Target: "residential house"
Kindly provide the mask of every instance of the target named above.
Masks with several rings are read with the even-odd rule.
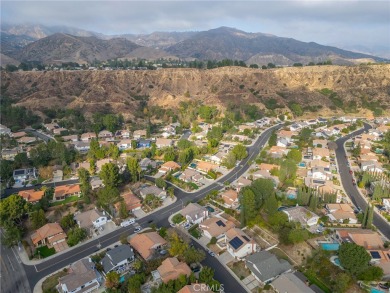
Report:
[[[38,140],[37,139],[36,137],[32,137],[24,136],[26,137],[22,137],[17,140],[18,143],[21,144],[29,144],[34,142]]]
[[[361,229],[337,229],[336,232],[336,236],[341,242],[350,243],[352,242],[358,245],[363,247],[368,250],[379,250],[384,248],[384,242],[381,237],[378,233],[371,230]]]
[[[230,208],[234,207],[238,205],[238,195],[237,191],[233,190],[232,188],[221,193],[221,197],[224,202],[224,206]]]
[[[232,140],[236,141],[240,141],[241,142],[249,139],[247,136],[243,135],[233,134],[232,136]]]
[[[227,156],[227,152],[223,151],[220,151],[215,154],[209,157],[210,161],[214,162],[218,164],[221,164],[226,156]]]
[[[277,141],[277,145],[278,147],[282,147],[287,148],[288,145],[289,147],[289,143],[287,139],[285,138],[278,138]]]
[[[372,153],[368,153],[366,154],[360,155],[359,160],[360,162],[369,161],[378,161],[378,159],[377,155],[371,152]]]
[[[162,148],[169,147],[173,145],[173,141],[172,139],[162,138],[157,138],[156,141],[156,147],[158,148]]]
[[[62,138],[65,142],[68,141],[77,142],[78,140],[78,135],[70,135],[66,136],[62,136]]]
[[[226,232],[235,227],[235,224],[231,221],[226,220],[222,218],[212,217],[205,220],[201,223],[199,224],[199,228],[205,236],[209,239],[213,238],[214,237],[217,239],[224,237]]]
[[[171,171],[173,171],[177,169],[180,169],[180,165],[173,161],[168,161],[161,165],[159,172],[165,174]]]
[[[144,187],[140,189],[140,194],[144,199],[147,195],[151,195],[150,194],[160,198],[161,199],[165,199],[167,194],[166,191],[154,185],[150,186]]]
[[[134,253],[129,245],[123,244],[125,245],[120,245],[106,252],[106,254],[101,261],[101,265],[103,266],[103,271],[106,276],[110,272],[114,271],[121,274],[129,269],[129,265],[134,261]]]
[[[268,172],[272,172],[270,171],[274,169],[279,170],[280,168],[280,166],[273,164],[262,163],[258,166],[260,170],[264,170]]]
[[[157,270],[163,283],[167,283],[171,280],[175,280],[176,279],[181,275],[186,275],[188,278],[192,272],[189,266],[184,262],[179,262],[179,261],[176,257],[172,257],[164,260],[161,265],[157,268]]]
[[[11,135],[12,131],[11,133],[11,129],[1,124],[0,125],[0,135],[9,135],[7,136]]]
[[[106,159],[101,159],[97,161],[96,162],[96,173],[101,173],[99,172],[103,169],[102,168],[105,164],[112,163],[113,161],[113,160],[109,158],[104,158]]]
[[[1,152],[2,159],[7,160],[12,160],[12,162],[18,153],[19,155],[19,148],[16,148],[12,149],[3,149]]]
[[[330,180],[332,179],[332,175],[329,169],[330,168],[318,167],[313,167],[308,174],[308,176],[313,178],[315,179],[326,180]]]
[[[72,185],[68,185],[56,186],[54,192],[54,200],[58,201],[59,200],[63,200],[71,196],[76,196],[80,197],[81,195],[80,185],[78,184],[74,184]]]
[[[94,228],[98,228],[106,224],[108,220],[108,216],[106,215],[105,211],[102,211],[102,212],[95,208],[84,212],[80,212],[80,213],[74,215],[74,218],[80,228],[84,228],[88,230]]]
[[[387,211],[390,211],[390,198],[382,198],[382,203],[384,207],[385,207]]]
[[[313,168],[320,167],[328,169],[330,168],[330,162],[327,162],[319,159],[315,159],[315,160],[310,161],[310,167]]]
[[[255,125],[258,127],[263,127],[267,126],[271,123],[271,119],[267,117],[264,117],[258,120],[256,120]]]
[[[314,139],[313,142],[313,146],[317,148],[327,148],[328,142],[328,140],[322,139]]]
[[[107,130],[103,130],[98,133],[98,138],[101,139],[111,139],[113,136],[112,132],[111,132]]]
[[[282,259],[279,260],[276,256],[271,253],[267,251],[261,251],[247,257],[245,262],[245,266],[250,270],[252,275],[262,284],[266,284],[270,282],[280,275],[290,271],[294,268],[286,260]]]
[[[283,138],[287,140],[288,143],[291,143],[292,141],[293,136],[297,135],[297,133],[292,131],[284,130],[280,130],[282,131],[279,131],[277,135],[279,138]]]
[[[89,133],[85,133],[81,134],[80,138],[81,140],[82,141],[87,142],[95,138],[96,138],[96,134],[92,132],[87,132]]]
[[[218,168],[218,165],[208,162],[202,161],[198,161],[197,164],[196,169],[202,172],[207,173],[210,171],[214,170],[214,169]]]
[[[314,147],[312,151],[313,153],[313,160],[317,159],[320,160],[323,158],[329,160],[330,154],[329,149],[323,148]]]
[[[43,124],[44,127],[47,131],[52,132],[54,131],[52,130],[59,128],[59,125],[56,123],[51,123],[47,124]]]
[[[274,176],[270,174],[271,173],[265,170],[258,170],[248,176],[248,178],[252,178],[254,180],[261,178],[267,179],[271,179],[276,187],[277,186],[278,186],[280,182],[278,176]]]
[[[338,203],[340,204],[326,204],[326,209],[329,213],[327,215],[330,221],[334,221],[342,223],[346,221],[351,224],[355,224],[357,223],[357,219],[353,209],[352,208],[349,204],[344,204]]]
[[[95,190],[101,187],[104,187],[103,180],[99,179],[98,179],[94,177],[90,182],[90,183],[92,190]]]
[[[226,245],[228,251],[234,258],[241,259],[251,254],[256,252],[257,248],[256,242],[247,235],[240,229],[236,228],[232,228],[226,232],[224,241]]]
[[[362,161],[360,166],[362,171],[377,173],[383,173],[384,171],[384,169],[381,163],[377,161],[370,160],[368,161]]]
[[[67,133],[68,129],[64,128],[60,127],[62,128],[57,128],[53,130],[53,133],[56,135],[61,135],[63,133],[65,134],[66,131]]]
[[[283,210],[283,212],[287,214],[289,221],[299,222],[301,225],[303,227],[316,225],[320,217],[309,210],[301,206],[297,206],[295,207],[288,208]]]
[[[119,142],[118,143],[117,145],[120,150],[124,150],[132,148],[132,140],[130,139],[124,139]]]
[[[90,143],[87,141],[78,141],[74,143],[74,147],[77,151],[84,152],[89,151],[90,147]]]
[[[123,199],[124,204],[125,202],[126,209],[129,213],[141,209],[142,206],[141,199],[140,199],[130,191],[120,195]],[[119,211],[120,203],[122,202],[119,202],[115,204],[116,210]]]
[[[92,262],[90,258],[77,261],[71,264],[68,270],[66,275],[58,279],[59,283],[58,288],[59,293],[66,293],[70,292],[75,293],[79,292],[82,293],[87,293],[92,292],[96,290],[100,287],[100,283],[102,279],[100,275],[96,270],[94,262]]]
[[[243,177],[240,177],[235,183],[235,185],[238,193],[239,191],[240,193],[241,188],[243,188],[243,187],[251,185],[252,181]]]
[[[47,223],[32,234],[31,238],[32,242],[36,248],[37,247],[47,245],[48,247],[52,247],[59,243],[63,242],[65,241],[67,236],[60,225],[57,223]]]
[[[133,138],[138,139],[140,139],[142,137],[146,137],[147,133],[147,131],[145,130],[137,130],[133,132]]]
[[[18,194],[23,197],[26,201],[34,204],[35,203],[36,203],[42,199],[44,195],[44,191],[42,190],[35,190],[31,189],[29,190],[19,191],[19,193]]]
[[[140,162],[139,164],[142,170],[145,171],[149,169],[149,168],[151,169],[155,169],[157,167],[157,163],[155,161],[148,158],[143,158]]]
[[[196,203],[189,203],[187,206],[182,209],[180,213],[185,217],[188,223],[193,224],[199,224],[205,220],[208,216],[208,210],[202,206]]]
[[[148,232],[140,234],[137,234],[129,240],[130,245],[137,251],[144,260],[150,260],[155,254],[158,250],[166,246],[167,245],[167,241],[163,238],[156,232],[152,231],[154,232]]]
[[[23,131],[20,132],[12,133],[11,136],[16,139],[23,137],[27,135],[27,133]]]
[[[285,147],[276,146],[272,146],[268,152],[269,155],[274,158],[279,158],[283,157],[283,156],[288,154],[289,150]]]
[[[296,273],[289,272],[287,273],[282,274],[272,281],[271,285],[275,290],[276,292],[281,293],[297,293],[295,292],[304,293],[313,293],[317,292],[315,291],[299,278],[296,274]]]
[[[164,126],[162,135],[164,138],[168,138],[168,137],[176,135],[176,127],[172,125],[169,125],[165,127]]]
[[[13,178],[15,182],[21,182],[29,180],[33,180],[38,178],[38,173],[36,168],[28,168],[26,169],[17,169],[13,171]]]
[[[115,136],[117,137],[121,137],[122,139],[126,139],[130,138],[130,134],[131,134],[129,130],[118,130],[117,132],[116,130]]]
[[[147,148],[151,147],[152,143],[151,140],[147,139],[139,139],[137,142],[137,148]]]
[[[184,172],[182,172],[178,178],[179,179],[185,182],[197,182],[202,179],[204,178],[204,176],[195,170],[187,168]]]
[[[302,125],[298,123],[294,123],[289,126],[290,131],[297,131],[301,130],[302,126]]]

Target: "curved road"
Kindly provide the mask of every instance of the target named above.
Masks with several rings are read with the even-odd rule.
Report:
[[[205,188],[197,192],[189,193],[176,189],[175,194],[178,200],[174,203],[160,210],[137,221],[143,227],[148,226],[152,221],[159,226],[169,227],[168,217],[172,214],[177,212],[182,208],[183,204],[189,201],[197,201],[206,196],[212,190],[219,190],[223,188],[225,182],[232,182],[246,172],[250,165],[250,161],[254,160],[260,149],[262,149],[271,135],[272,131],[281,127],[281,125],[275,125],[262,133],[253,145],[248,148],[248,157],[244,160],[228,174]],[[130,226],[128,227],[120,228],[108,234],[79,246],[67,252],[52,258],[42,263],[35,265],[24,265],[30,286],[33,289],[37,282],[44,277],[58,270],[99,250],[97,244],[101,245],[101,249],[111,245],[118,241],[120,237],[123,233],[129,234],[134,233],[134,227]],[[223,284],[226,292],[231,293],[247,292],[236,279],[232,277],[218,261],[206,253],[206,258],[202,263],[215,269],[215,278]]]
[[[371,128],[372,128],[369,124],[365,123],[364,128],[356,131],[348,135],[343,137],[336,140],[337,147],[336,151],[336,156],[338,164],[339,170],[340,175],[343,187],[347,194],[351,199],[353,203],[356,207],[360,207],[363,211],[367,208],[367,203],[357,188],[352,182],[352,175],[349,173],[350,167],[347,166],[348,161],[346,157],[346,151],[344,147],[345,142],[353,137],[358,135]],[[381,233],[390,239],[390,224],[375,212],[374,214],[373,223]]]

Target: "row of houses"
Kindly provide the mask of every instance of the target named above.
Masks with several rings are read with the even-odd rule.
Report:
[[[65,185],[57,186],[54,188],[53,201],[58,201],[63,200],[71,196],[81,196],[80,184],[73,184],[71,185]],[[28,190],[19,191],[19,195],[24,198],[27,202],[34,203],[32,204],[36,203],[43,198],[45,191],[41,190],[28,189]]]

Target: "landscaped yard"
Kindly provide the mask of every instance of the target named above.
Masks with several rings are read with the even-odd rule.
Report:
[[[68,203],[73,202],[80,200],[81,199],[77,196],[71,196],[67,198],[66,199],[61,201],[51,202],[50,206],[56,206]]]
[[[64,271],[61,271],[49,277],[45,280],[43,281],[42,286],[42,292],[57,292],[55,288],[58,284],[58,279],[64,276],[68,273]]]
[[[198,239],[201,238],[202,234],[201,236],[201,233],[198,228],[198,224],[195,225],[188,230],[189,233],[194,237]]]
[[[53,248],[48,248],[47,246],[44,246],[37,248],[35,252],[35,257],[39,258],[45,258],[54,254],[55,254],[55,249]]]
[[[242,280],[251,274],[250,270],[245,267],[245,262],[243,261],[239,261],[237,262],[231,262],[227,264],[230,269]]]
[[[185,220],[184,216],[183,216],[179,213],[177,214],[172,217],[172,221],[174,224],[178,224],[184,221]]]

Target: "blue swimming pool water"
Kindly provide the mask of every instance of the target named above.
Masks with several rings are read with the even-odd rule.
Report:
[[[336,251],[338,250],[340,245],[337,243],[322,243],[320,244],[322,249],[324,250],[331,251]]]
[[[297,165],[300,167],[306,167],[306,163],[305,162],[301,162]]]
[[[125,281],[125,277],[123,276],[121,276],[119,280],[120,283],[123,283]]]
[[[385,291],[380,290],[376,288],[371,288],[370,291],[372,293],[384,293]]]
[[[174,175],[175,178],[179,178],[181,174],[180,172]]]
[[[341,266],[339,258],[335,258],[334,261],[337,265]]]
[[[197,164],[195,163],[191,163],[190,166],[192,168],[196,168],[197,166]]]

